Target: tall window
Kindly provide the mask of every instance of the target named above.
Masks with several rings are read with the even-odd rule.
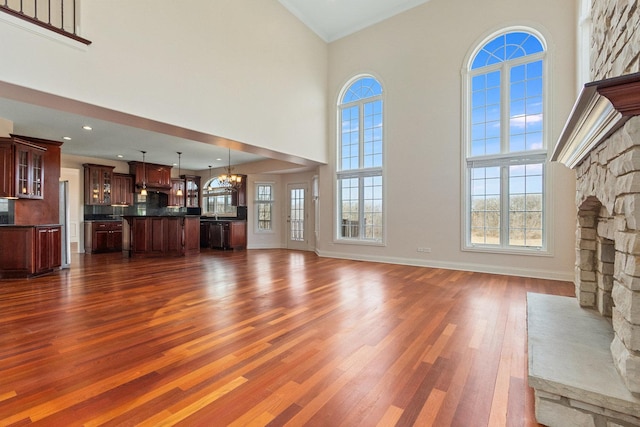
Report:
[[[273,215],[273,185],[271,184],[258,183],[256,186],[256,199],[255,204],[256,208],[257,228],[257,232],[265,232],[273,230],[272,213]]]
[[[546,248],[545,205],[545,164],[547,156],[544,125],[545,49],[540,39],[528,31],[511,31],[495,37],[481,47],[471,60],[468,72],[468,100],[466,158],[466,187],[465,202],[467,217],[465,223],[465,247],[470,248],[539,250]]]
[[[372,76],[363,76],[348,84],[341,97],[338,108],[339,134],[337,172],[338,208],[337,238],[347,240],[369,242],[383,242],[383,182],[382,178],[383,158],[383,112],[382,85]]]

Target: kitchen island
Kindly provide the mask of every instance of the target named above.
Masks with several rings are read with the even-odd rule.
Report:
[[[187,256],[196,254],[200,252],[200,215],[123,215],[122,220],[122,231],[123,235],[122,246],[123,256],[130,257],[152,257]]]

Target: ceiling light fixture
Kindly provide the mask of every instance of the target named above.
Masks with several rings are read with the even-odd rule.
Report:
[[[242,182],[242,178],[240,175],[232,173],[232,170],[230,158],[230,148],[229,150],[229,161],[227,169],[226,167],[226,172],[218,176],[218,180],[221,187],[228,191],[236,191],[240,186]]]
[[[208,166],[209,170],[209,181],[208,190],[212,190],[213,189],[212,170],[212,165],[210,165]]]
[[[179,157],[178,165],[179,169],[178,175],[180,178],[181,172],[181,152],[177,152],[177,153]],[[180,186],[176,192],[176,195],[179,196],[183,196],[182,183],[181,181]]]
[[[82,128],[85,130],[90,131],[92,130],[92,127],[88,125],[84,125]]]
[[[146,151],[141,151],[143,159],[143,184],[142,189],[140,193],[140,195],[145,196],[147,196],[146,181],[146,172],[145,157]]]
[[[73,138],[66,136],[64,136],[61,138],[68,141],[72,139]]]

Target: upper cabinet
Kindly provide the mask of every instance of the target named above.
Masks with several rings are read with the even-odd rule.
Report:
[[[237,206],[246,206],[247,201],[246,200],[246,195],[247,175],[240,175],[242,179],[239,186],[236,191],[232,192],[232,205]]]
[[[15,152],[16,193],[15,196],[19,198],[36,199],[42,199],[44,195],[44,155],[46,148],[41,147],[26,143],[16,142],[14,146]]]
[[[85,190],[85,205],[112,205],[113,166],[109,166],[90,164],[84,164]]]
[[[16,186],[13,178],[14,174],[14,144],[9,138],[0,138],[0,198],[11,198],[15,197],[15,190]]]
[[[179,178],[171,178],[172,187],[169,193],[168,201],[168,205],[174,207],[184,207],[185,195],[184,196],[185,189],[185,183],[183,179]],[[177,194],[180,190],[183,194]]]
[[[199,207],[200,195],[200,182],[201,178],[199,176],[187,175],[183,175],[180,177],[184,180],[186,188],[185,195],[185,207]]]
[[[171,180],[171,166],[162,165],[134,161],[129,162],[130,168],[130,173],[135,176],[135,186],[140,188],[144,186],[148,188],[171,189],[172,185]]]
[[[112,205],[124,206],[128,206],[133,205],[133,176],[127,174],[113,173],[113,182],[112,201]]]

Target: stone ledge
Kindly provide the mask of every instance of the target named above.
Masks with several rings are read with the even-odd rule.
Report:
[[[575,298],[531,293],[527,293],[528,353],[529,385],[538,391],[569,398],[567,399],[603,408],[615,418],[638,420],[640,426],[640,398],[629,391],[615,368],[610,348],[613,337],[613,330],[609,321],[593,310],[580,308]]]

